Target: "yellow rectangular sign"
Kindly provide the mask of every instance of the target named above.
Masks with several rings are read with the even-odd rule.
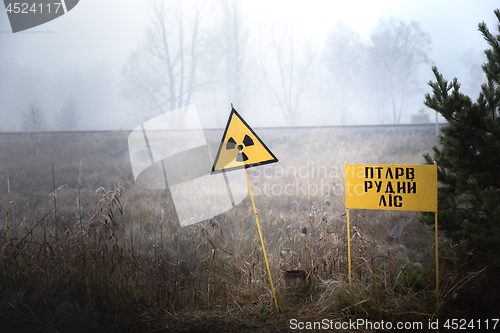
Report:
[[[359,209],[375,209],[388,210],[437,212],[437,165],[387,165],[353,164],[345,164],[345,190],[346,208]]]

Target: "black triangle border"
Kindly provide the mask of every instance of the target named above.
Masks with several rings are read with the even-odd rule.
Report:
[[[221,141],[212,169],[211,174],[215,174],[230,171],[257,166],[278,162],[278,159],[276,157],[260,138],[248,124],[239,114],[233,107],[227,122]],[[273,158],[273,159],[255,163],[247,164],[239,166],[223,169],[218,170],[214,170],[216,165],[219,158],[220,153],[224,144],[228,129],[232,119],[233,115],[237,116],[256,138]]]

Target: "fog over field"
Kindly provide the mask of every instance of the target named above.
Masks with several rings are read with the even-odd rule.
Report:
[[[52,21],[14,33],[12,7],[28,3],[4,1],[6,10],[0,9],[0,310],[0,328],[10,332],[288,332],[295,329],[333,330],[351,321],[410,325],[419,332],[453,328],[458,317],[472,329],[498,324],[500,181],[498,177],[499,62],[500,16],[498,1],[432,0],[329,1],[263,0],[106,0],[65,0],[65,13]],[[60,0],[41,0],[30,10],[56,3]],[[352,328],[348,331],[371,332],[373,327]],[[373,326],[387,331],[397,326]]]
[[[196,104],[204,128],[223,127],[232,104],[254,126],[286,126],[401,123],[435,121],[435,112],[423,110],[423,95],[431,90],[425,83],[432,79],[431,65],[436,65],[447,80],[457,77],[465,93],[476,95],[480,83],[484,81],[480,68],[486,44],[477,30],[477,24],[483,21],[494,31],[496,22],[493,11],[498,4],[494,1],[328,1],[177,1],[154,2],[85,0],[65,15],[47,23],[18,33],[12,33],[6,11],[0,9],[0,131],[16,131],[30,128],[23,116],[32,108],[43,115],[43,123],[36,127],[47,130],[68,129],[132,129],[153,116],[190,104]],[[173,71],[169,77],[167,64],[154,50],[165,53],[165,41],[158,37],[163,17]],[[166,87],[172,81],[177,89],[174,95]],[[180,44],[180,30],[184,37]]]

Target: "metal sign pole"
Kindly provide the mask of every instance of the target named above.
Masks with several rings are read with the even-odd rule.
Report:
[[[245,169],[250,194],[252,202],[259,234],[262,246],[265,260],[269,276],[271,286],[275,303],[277,311],[279,312],[279,309],[275,292],[274,288],[271,274],[265,249],[265,248],[262,235],[257,213],[252,192],[249,178],[247,169]]]

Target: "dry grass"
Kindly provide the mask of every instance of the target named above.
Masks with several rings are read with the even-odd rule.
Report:
[[[437,142],[435,138],[401,137],[361,137],[333,129],[296,132],[267,132],[259,134],[279,158],[281,163],[249,170],[281,313],[276,313],[249,197],[229,213],[182,229],[174,219],[173,206],[161,191],[141,190],[134,185],[130,164],[126,159],[126,132],[82,139],[43,134],[14,139],[0,139],[0,177],[2,190],[0,194],[0,283],[1,287],[0,320],[11,331],[103,331],[209,331],[228,332],[287,331],[291,317],[310,322],[326,318],[341,322],[350,318],[392,321],[426,321],[436,316],[433,244],[433,232],[418,222],[416,213],[351,210],[353,277],[352,289],[348,288],[346,223],[343,193],[343,163],[423,163],[422,154]],[[461,315],[464,311],[453,308],[453,300],[482,274],[464,272],[461,246],[442,238],[441,296],[440,314]],[[284,271],[303,268],[307,274],[307,283],[299,290],[287,290],[284,281]],[[406,221],[400,239],[390,240],[386,235],[397,220]]]

